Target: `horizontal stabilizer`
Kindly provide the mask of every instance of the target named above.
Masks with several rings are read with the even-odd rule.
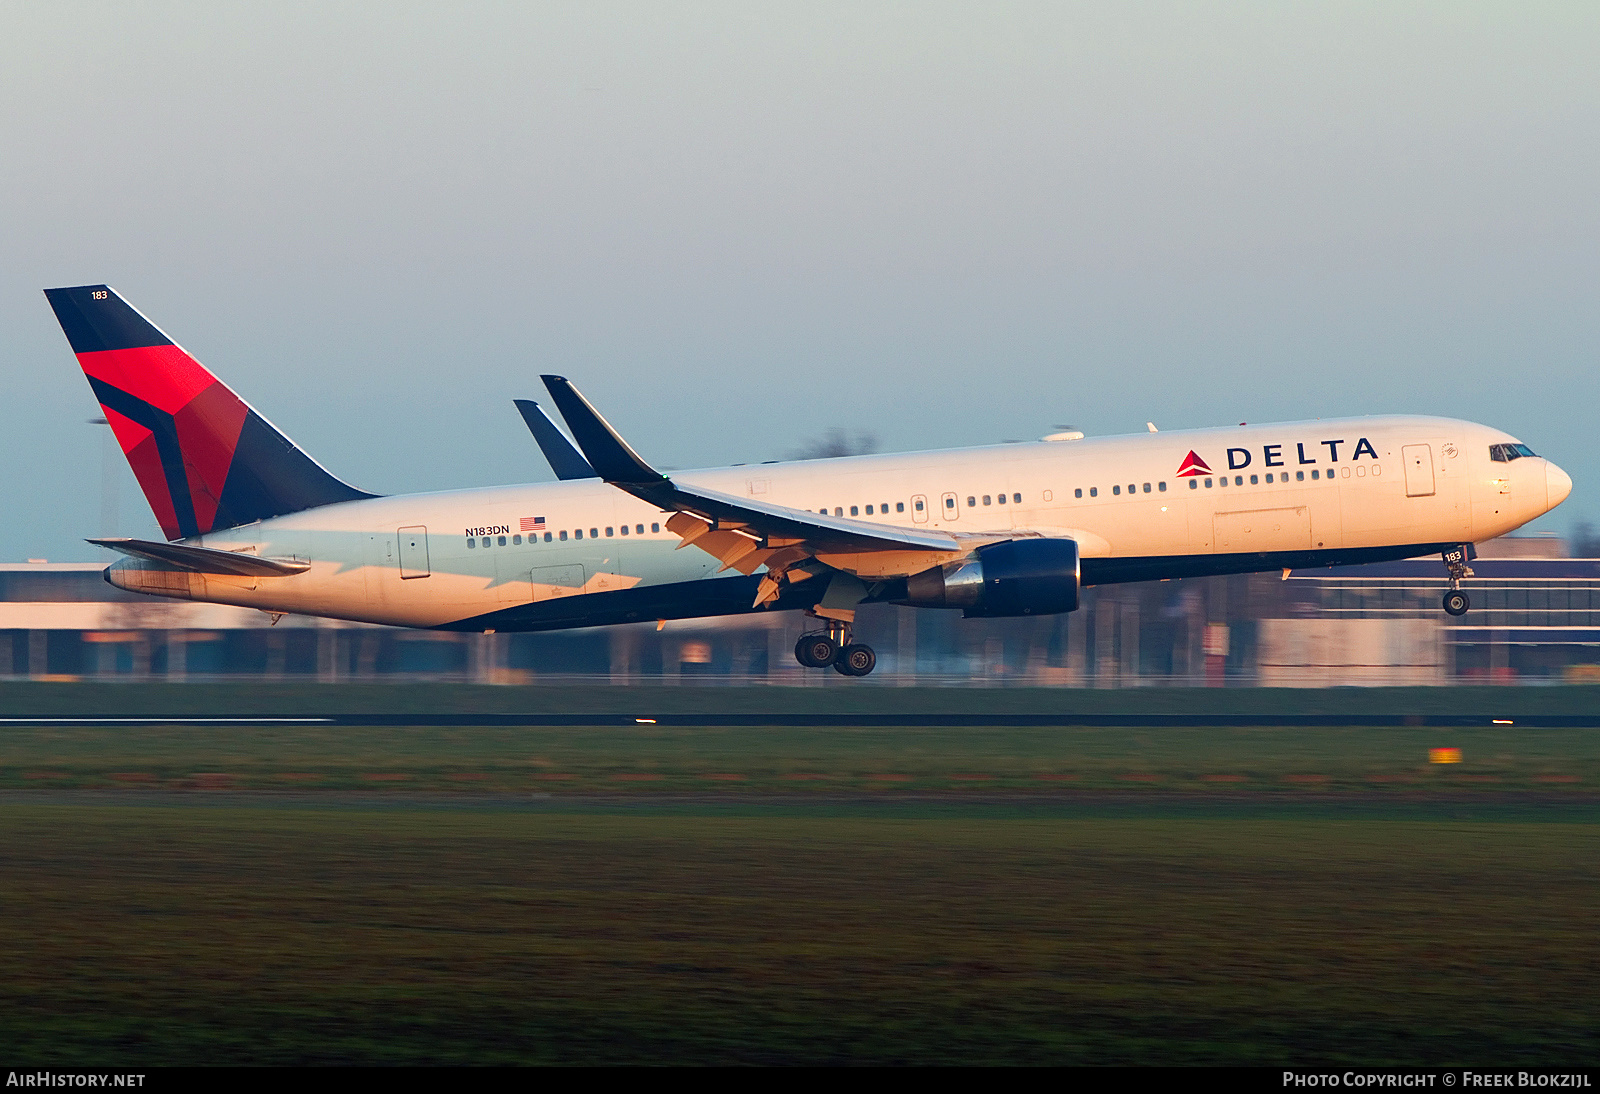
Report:
[[[558,479],[567,480],[599,478],[594,469],[566,436],[554,423],[538,403],[531,400],[516,399],[515,404]]]
[[[125,538],[99,538],[86,541],[132,557],[160,563],[179,570],[205,574],[264,577],[283,577],[302,573],[310,569],[310,562],[296,560],[265,558],[241,553],[182,545]]]

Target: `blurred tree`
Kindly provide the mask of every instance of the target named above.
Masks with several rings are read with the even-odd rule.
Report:
[[[852,436],[844,429],[832,426],[820,437],[807,442],[791,453],[788,458],[801,460],[831,458],[870,454],[877,450],[878,440],[874,434],[866,431],[858,431]]]
[[[1575,523],[1571,534],[1570,551],[1571,556],[1577,558],[1600,558],[1600,536],[1592,524],[1586,520],[1580,520]]]

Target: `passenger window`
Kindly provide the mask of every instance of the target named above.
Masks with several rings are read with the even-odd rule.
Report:
[[[568,533],[565,529],[559,532],[559,540],[565,542],[568,538]]]
[[[589,533],[591,538],[599,538],[599,533],[597,528],[590,528]]]
[[[1257,475],[1253,474],[1250,477],[1250,481],[1252,485],[1256,485],[1260,483]]]
[[[646,534],[645,533],[644,525],[641,523],[636,525],[636,533],[640,535]]]
[[[833,515],[838,516],[843,516],[843,507],[835,507]]]
[[[1013,493],[1013,504],[1022,504],[1022,495],[1019,493]]]
[[[1228,476],[1220,476],[1218,479],[1218,483],[1219,487],[1226,487],[1229,482]]]
[[[584,538],[584,534],[582,528],[574,530],[574,539],[580,540]]]
[[[1091,487],[1089,490],[1090,497],[1092,498],[1097,496],[1097,487]]]
[[[974,496],[968,496],[967,503],[969,508],[975,507],[976,503]]]
[[[552,541],[552,533],[547,531],[543,536],[544,541],[548,543]],[[564,532],[562,538],[565,538]]]
[[[1243,484],[1243,475],[1239,475],[1234,477],[1234,484],[1242,486]]]
[[[850,516],[859,516],[859,510],[858,506],[850,506]]]
[[[611,537],[614,535],[614,531],[613,527],[608,526],[605,530],[605,534],[607,537]]]
[[[945,508],[950,509],[954,509],[955,505],[955,498],[952,496],[946,496],[944,499]]]
[[[1006,494],[1002,493],[997,496],[997,504],[1003,505],[1006,504],[1007,498]]]
[[[507,538],[503,535],[498,537],[498,545],[503,546],[507,545]]]
[[[924,510],[924,505],[923,501],[919,499],[914,504],[915,511],[920,512]]]
[[[1121,488],[1120,484],[1113,486],[1113,496],[1120,496],[1121,492]]]
[[[1136,493],[1136,484],[1129,483],[1128,486],[1128,493],[1131,495]]]
[[[1083,497],[1083,492],[1082,488],[1077,488],[1076,487],[1074,497],[1080,499]]]
[[[1189,488],[1192,490],[1197,489],[1199,485],[1199,479],[1191,477],[1188,481]]]
[[[1305,475],[1304,471],[1296,471],[1296,481],[1305,481]]]
[[[651,524],[651,529],[652,533],[660,533],[660,524],[657,522]]]
[[[512,539],[513,545],[521,545],[522,541],[522,538],[520,534],[516,534],[518,535],[513,535]]]
[[[865,508],[866,515],[874,515],[874,509],[873,505],[868,504]]]
[[[1265,481],[1267,484],[1271,484],[1274,482],[1274,478],[1273,473],[1265,473]]]
[[[1204,484],[1206,488],[1212,488],[1213,484],[1213,480],[1209,478],[1204,479]]]
[[[887,515],[889,512],[889,503],[881,503],[879,506],[879,510],[880,514]],[[869,511],[870,513],[870,506]]]
[[[990,495],[982,495],[982,504],[985,506],[990,506],[992,503]]]
[[[475,537],[467,537],[467,549],[475,549],[477,545]]]
[[[1157,484],[1158,492],[1167,492],[1167,483],[1163,480]]]
[[[898,502],[895,506],[895,511],[902,514],[905,510],[905,506],[903,502]],[[919,503],[917,508],[921,509],[920,503]]]
[[[620,526],[620,531],[621,535],[626,536],[630,534],[629,526],[625,525]]]
[[[1319,472],[1317,469],[1313,469],[1311,473],[1311,478],[1314,480],[1318,480],[1320,476],[1319,477]]]
[[[1147,494],[1152,491],[1151,483],[1147,482],[1142,485],[1142,492]]]

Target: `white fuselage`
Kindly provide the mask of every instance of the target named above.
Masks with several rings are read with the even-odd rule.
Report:
[[[1515,441],[1492,427],[1436,417],[1383,416],[753,465],[674,473],[681,484],[882,524],[970,533],[1067,537],[1077,540],[1090,584],[1097,564],[1140,559],[1139,577],[1184,576],[1198,559],[1239,556],[1233,572],[1275,567],[1293,553],[1342,552],[1326,561],[1362,561],[1362,551],[1476,542],[1505,534],[1559,504],[1571,487],[1566,475],[1544,458],[1491,461],[1491,446]],[[326,506],[184,541],[190,545],[308,561],[311,569],[295,576],[254,578],[162,573],[130,560],[111,567],[110,580],[127,588],[286,612],[417,627],[451,626],[523,604],[712,580],[721,564],[665,529],[668,514],[596,479],[385,497]],[[869,580],[912,574],[940,558],[893,552],[818,559]]]

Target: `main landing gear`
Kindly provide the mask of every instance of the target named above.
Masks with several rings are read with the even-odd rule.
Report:
[[[1473,572],[1468,563],[1475,553],[1470,544],[1463,544],[1443,552],[1443,558],[1449,574],[1450,589],[1443,597],[1442,605],[1445,612],[1455,618],[1463,615],[1470,609],[1470,600],[1467,594],[1459,588],[1462,578],[1473,576]]]
[[[875,652],[869,645],[851,642],[851,629],[844,623],[828,619],[826,632],[802,635],[795,648],[796,659],[803,667],[822,668],[831,666],[842,675],[860,677],[870,674],[876,666]]]

